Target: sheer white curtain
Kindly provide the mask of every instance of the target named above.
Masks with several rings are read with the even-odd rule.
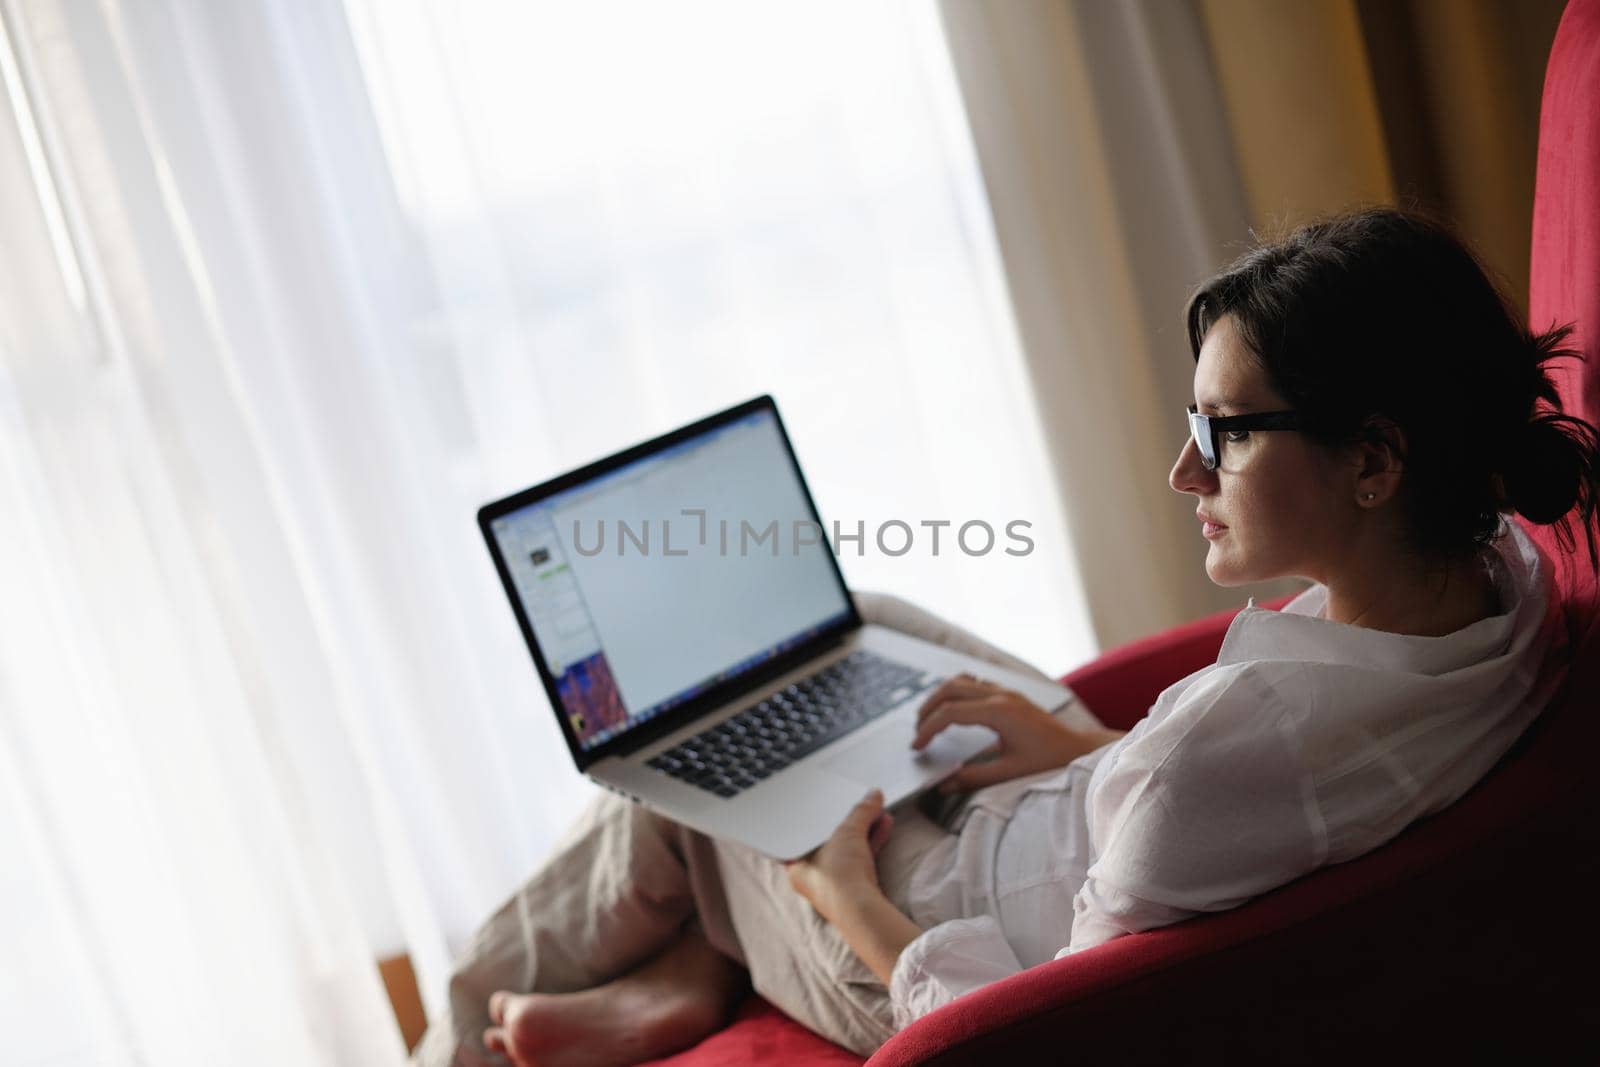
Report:
[[[435,312],[413,315],[412,330],[472,363],[435,416],[478,444],[472,489],[508,490],[760,391],[777,394],[824,513],[851,531],[900,518],[922,535],[904,557],[846,546],[842,561],[853,584],[902,591],[1053,669],[1069,666],[1089,649],[1075,574],[1011,322],[972,146],[935,9],[920,3],[768,5],[736,2],[536,4],[347,0],[397,189],[445,295]],[[1001,528],[1012,517],[1035,523],[1039,550],[1023,564],[998,552],[969,557],[955,545],[956,526],[973,519]],[[935,557],[928,521],[952,520]]]
[[[907,594],[1054,670],[1090,654],[1078,588],[996,265],[992,234],[936,18],[925,5],[527,5],[169,0],[122,4],[0,0],[5,109],[0,129],[0,591],[0,942],[7,956],[0,1007],[9,1063],[393,1063],[402,1056],[372,961],[409,950],[429,1001],[441,996],[447,960],[477,919],[530,868],[584,799],[471,520],[480,502],[761,390],[777,394],[826,518],[868,529],[865,554],[842,559],[852,583]],[[934,557],[923,520],[1031,521],[1033,554],[967,556],[946,537]],[[912,552],[886,556],[870,535],[890,518],[918,528]]]

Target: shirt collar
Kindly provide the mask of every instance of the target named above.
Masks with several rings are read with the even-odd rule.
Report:
[[[1326,606],[1327,588],[1317,584],[1277,611],[1255,607],[1253,601],[1233,619],[1216,660],[1219,665],[1248,661],[1279,660],[1340,664],[1435,675],[1446,673],[1506,653],[1514,634],[1542,618],[1549,593],[1549,564],[1538,547],[1514,521],[1489,548],[1487,562],[1492,570],[1503,611],[1447,635],[1436,637],[1396,634],[1321,618]]]

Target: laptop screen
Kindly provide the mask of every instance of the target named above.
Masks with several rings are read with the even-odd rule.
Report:
[[[488,527],[559,694],[561,708],[580,749],[586,752],[798,646],[851,616],[852,611],[774,411],[769,404],[489,520]]]

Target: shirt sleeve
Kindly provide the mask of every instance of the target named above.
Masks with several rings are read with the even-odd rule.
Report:
[[[1283,678],[1248,666],[1219,672],[1194,684],[1163,721],[1115,753],[1094,776],[1086,802],[1093,861],[1075,898],[1071,942],[1057,957],[1108,941],[1120,935],[1168,925],[1202,912],[1226,910],[1317,868],[1327,857],[1326,837],[1312,782],[1286,707],[1295,701],[1297,679],[1292,671]]]
[[[906,1027],[911,1022],[966,993],[1021,971],[1022,966],[994,917],[986,915],[949,921],[926,930],[902,950],[892,973],[889,988],[896,1030]]]

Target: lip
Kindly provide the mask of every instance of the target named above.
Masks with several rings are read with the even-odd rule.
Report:
[[[1217,522],[1203,512],[1197,510],[1196,515],[1203,525],[1202,534],[1206,539],[1215,539],[1227,531],[1227,526]]]

